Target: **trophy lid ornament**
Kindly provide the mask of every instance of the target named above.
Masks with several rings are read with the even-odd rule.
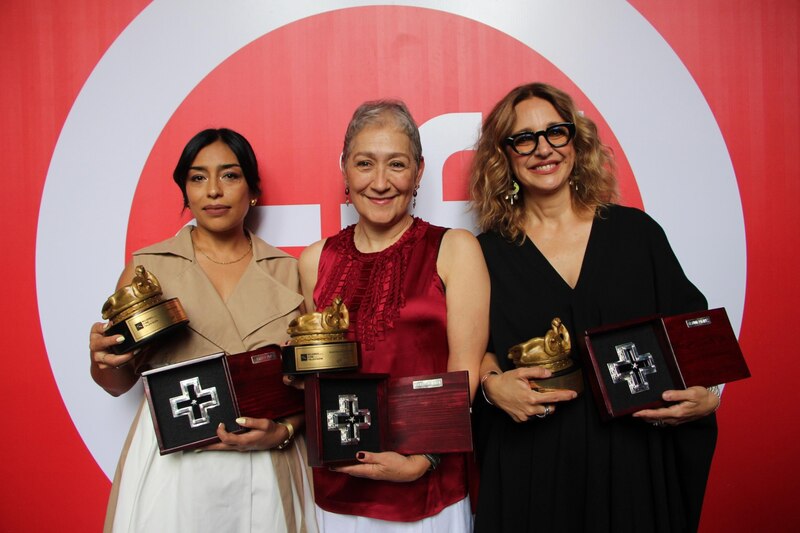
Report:
[[[102,315],[103,319],[116,323],[128,317],[138,309],[146,306],[151,302],[157,303],[161,301],[162,291],[160,284],[154,275],[147,271],[144,266],[138,265],[135,269],[135,274],[131,284],[122,287],[107,299],[102,308]]]
[[[558,388],[563,388],[573,390],[580,393],[583,388],[582,374],[580,368],[576,366],[570,356],[572,348],[570,334],[560,318],[556,317],[551,322],[551,327],[543,337],[535,337],[511,347],[507,357],[512,360],[517,367],[541,366],[549,370],[553,373],[551,378],[536,380],[536,390]]]
[[[102,317],[110,322],[105,332],[105,336],[122,335],[126,340],[110,349],[115,353],[120,354],[135,350],[145,343],[178,326],[188,323],[188,319],[178,299],[175,298],[164,300],[161,286],[156,277],[141,265],[136,265],[134,276],[131,283],[120,288],[106,300],[102,308]]]
[[[341,297],[336,297],[330,306],[326,307],[323,311],[304,314],[291,321],[287,330],[291,337],[289,344],[294,345],[345,340],[346,335],[349,328],[349,312]]]

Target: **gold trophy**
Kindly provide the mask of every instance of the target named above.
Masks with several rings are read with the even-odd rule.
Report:
[[[155,276],[140,265],[135,267],[135,275],[131,284],[121,288],[108,298],[102,308],[102,317],[110,322],[104,334],[107,336],[122,335],[126,338],[123,343],[113,346],[109,349],[117,355],[132,351],[178,326],[185,325],[189,321],[178,299],[174,298],[166,300],[162,299],[162,289]]]
[[[559,317],[555,317],[551,323],[551,327],[543,337],[536,337],[514,346],[509,350],[508,357],[518,367],[540,366],[552,371],[552,377],[545,379],[538,379],[531,383],[532,389],[541,392],[547,392],[559,389],[567,389],[572,390],[580,394],[583,390],[583,382],[581,368],[576,366],[570,357],[571,349],[571,342],[569,333]]]
[[[321,312],[307,313],[291,321],[287,330],[291,337],[290,343],[282,348],[283,373],[288,374],[299,374],[345,370],[354,370],[358,368],[360,350],[358,342],[345,340],[349,325],[349,313],[341,298],[337,296],[332,304]]]

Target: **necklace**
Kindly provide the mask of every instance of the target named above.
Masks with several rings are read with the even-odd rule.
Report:
[[[248,242],[248,248],[244,254],[238,258],[230,261],[218,261],[214,259],[208,255],[201,249],[194,244],[194,240],[192,238],[192,242],[196,250],[202,254],[206,258],[210,261],[216,264],[221,265],[228,265],[240,262],[242,260],[252,252],[252,241],[250,236],[246,235]]]

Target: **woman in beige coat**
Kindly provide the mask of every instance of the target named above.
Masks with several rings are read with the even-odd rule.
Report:
[[[190,320],[189,326],[137,354],[114,355],[109,348],[125,339],[104,336],[105,323],[93,324],[90,339],[92,378],[114,397],[127,392],[138,380],[142,370],[220,352],[234,354],[285,341],[288,322],[298,315],[301,302],[296,260],[264,242],[244,227],[245,217],[260,195],[257,161],[249,142],[238,133],[225,129],[198,132],[185,147],[173,176],[183,195],[184,205],[195,217],[196,225],[185,227],[174,237],[136,252],[120,277],[119,287],[130,284],[135,266],[142,265],[159,279],[165,298],[179,298]],[[292,439],[293,431],[302,427],[302,414],[282,420],[240,418],[236,422],[251,430],[241,434],[228,433],[222,425],[216,430],[221,442],[203,449],[203,453],[183,452],[160,456],[150,415],[141,409],[133,424],[117,469],[106,521],[106,531],[316,531],[301,438]]]

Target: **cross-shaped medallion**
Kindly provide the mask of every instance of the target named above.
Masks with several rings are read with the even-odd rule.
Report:
[[[636,394],[649,390],[649,384],[645,376],[658,372],[653,357],[650,353],[639,354],[636,345],[631,342],[615,346],[619,360],[611,363],[606,363],[614,384],[624,380],[628,383],[631,394]]]
[[[357,445],[360,441],[360,430],[369,429],[371,425],[371,414],[369,409],[359,409],[358,398],[355,394],[349,395],[339,395],[338,399],[339,405],[339,411],[331,410],[326,411],[327,417],[327,427],[328,431],[340,431],[340,440],[342,445]]]
[[[192,428],[198,427],[209,423],[210,421],[208,410],[220,405],[216,387],[211,387],[207,389],[202,388],[198,377],[194,377],[180,382],[181,390],[183,394],[169,399],[173,415],[176,419],[181,416],[188,416]]]

